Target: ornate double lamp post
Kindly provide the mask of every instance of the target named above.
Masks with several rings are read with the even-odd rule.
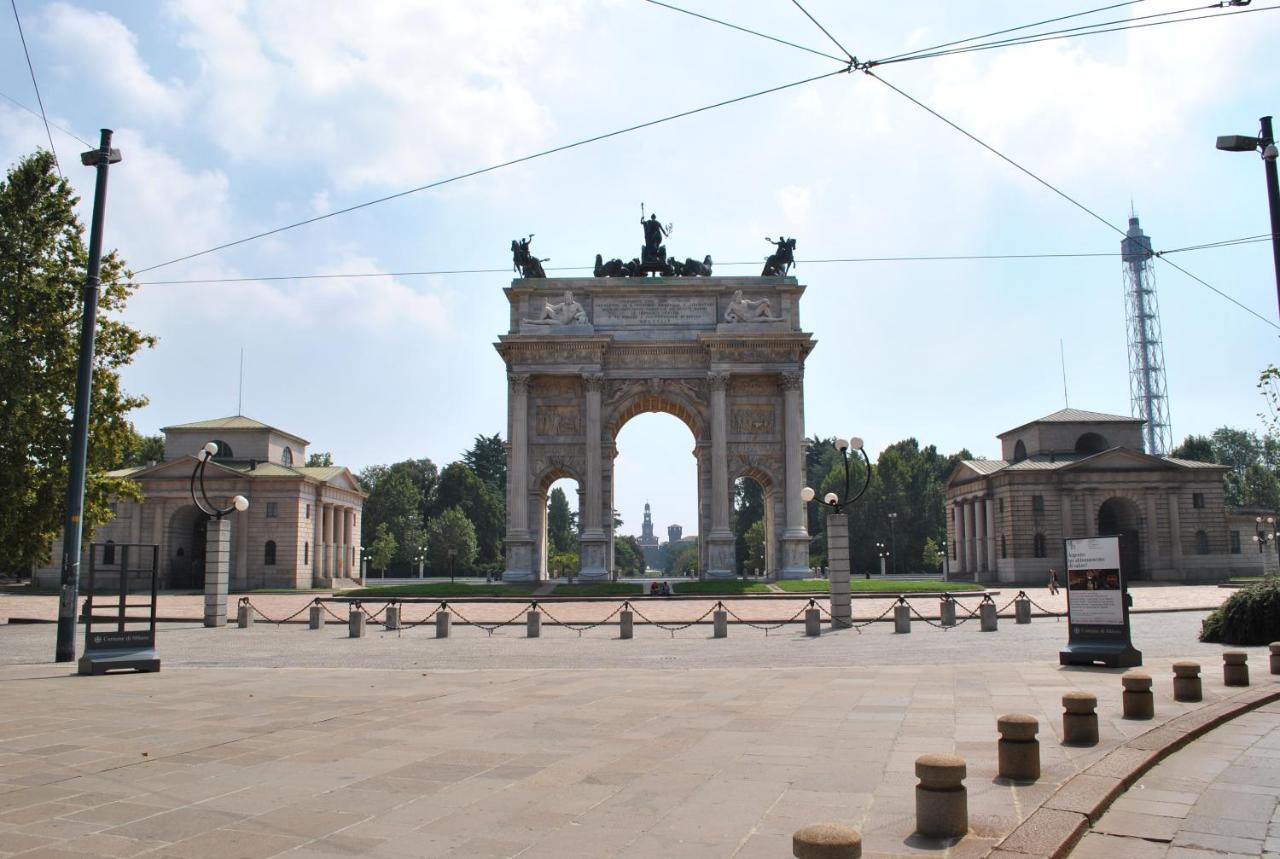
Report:
[[[862,439],[855,437],[848,440],[836,439],[835,445],[844,462],[845,483],[843,500],[834,492],[829,492],[819,501],[830,509],[826,524],[826,533],[832,622],[833,626],[848,627],[852,625],[849,542],[847,516],[843,510],[857,501],[868,489],[871,474],[869,459],[864,448]],[[851,495],[851,475],[848,452],[851,447],[863,456],[866,475],[863,485],[856,494]],[[801,490],[801,499],[807,503],[815,500],[816,494],[812,488],[806,487]]]
[[[1259,550],[1263,557],[1263,566],[1264,576],[1274,575],[1276,571],[1270,562],[1271,558],[1267,551],[1267,546],[1276,542],[1277,538],[1275,517],[1269,516],[1265,518],[1258,516],[1255,520],[1255,534],[1251,539],[1259,546]]]
[[[221,508],[210,499],[204,483],[204,476],[208,463],[218,451],[218,444],[210,441],[197,453],[197,463],[190,478],[189,490],[192,501],[199,511],[210,518],[206,530],[205,555],[206,559],[204,625],[208,627],[226,626],[230,559],[230,522],[223,518],[234,512],[243,512],[249,508],[249,500],[242,495],[234,495],[229,506]]]

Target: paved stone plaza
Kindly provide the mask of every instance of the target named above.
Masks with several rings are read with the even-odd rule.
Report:
[[[1119,671],[1058,668],[1066,623],[1047,619],[982,634],[974,622],[948,632],[917,624],[909,636],[895,635],[889,623],[807,639],[798,624],[770,634],[733,624],[728,640],[714,640],[707,625],[670,634],[638,624],[635,640],[618,640],[616,626],[577,633],[545,626],[542,639],[526,639],[522,625],[494,633],[455,625],[451,639],[436,640],[432,625],[396,633],[371,626],[365,639],[348,639],[345,625],[208,629],[169,623],[160,628],[161,673],[82,678],[51,662],[52,625],[0,626],[0,672],[8,716],[0,729],[0,852],[37,857],[129,856],[218,857],[292,855],[337,856],[788,856],[793,830],[824,819],[848,823],[863,831],[868,855],[938,855],[947,845],[914,839],[914,759],[927,752],[954,752],[967,759],[971,833],[944,855],[983,856],[1064,782],[1120,744],[1197,707],[1170,700],[1170,662],[1191,657],[1204,664],[1205,705],[1226,699],[1219,648],[1194,641],[1203,612],[1135,615],[1134,637],[1156,682],[1156,721],[1121,719]],[[995,717],[1008,712],[1029,712],[1040,719],[1044,777],[1032,786],[995,782]],[[1062,692],[1078,688],[1097,693],[1103,742],[1085,749],[1060,746]],[[1254,687],[1274,685],[1263,648],[1251,648]]]

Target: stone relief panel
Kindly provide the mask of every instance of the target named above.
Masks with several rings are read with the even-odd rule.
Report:
[[[536,407],[535,416],[535,434],[539,436],[576,436],[582,433],[581,409],[576,405],[547,405],[541,404]]]
[[[729,465],[731,478],[746,476],[759,480],[763,477],[775,488],[783,487],[783,459],[776,445],[764,444],[737,444],[732,446],[733,453],[729,456]]]
[[[606,367],[617,369],[664,369],[706,367],[706,353],[699,347],[668,346],[664,348],[621,346],[614,345],[605,354]]]
[[[734,404],[730,411],[729,432],[734,435],[773,435],[776,431],[776,413],[773,404]]]
[[[533,390],[536,396],[547,398],[575,398],[581,395],[582,391],[579,378],[575,376],[537,376],[533,383]]]
[[[533,445],[531,463],[531,474],[534,479],[530,485],[534,491],[542,489],[538,482],[544,479],[551,474],[566,474],[578,480],[582,480],[585,473],[584,456],[581,445],[544,445]]]
[[[731,385],[731,394],[735,396],[747,397],[760,396],[774,396],[780,393],[776,377],[760,375],[733,375]]]

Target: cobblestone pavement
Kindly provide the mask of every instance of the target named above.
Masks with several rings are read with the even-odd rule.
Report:
[[[770,634],[733,624],[728,639],[713,639],[706,625],[674,634],[638,625],[635,640],[618,640],[616,626],[577,633],[553,626],[531,640],[520,625],[489,635],[473,627],[455,627],[449,640],[434,639],[434,626],[348,638],[345,625],[206,629],[193,624],[160,628],[161,673],[81,678],[50,662],[55,629],[48,625],[0,626],[0,683],[7,717],[0,724],[0,852],[49,859],[101,856],[205,857],[258,856],[782,857],[790,853],[790,833],[808,823],[834,819],[862,830],[868,856],[928,855],[981,856],[1069,778],[1122,742],[1196,706],[1171,701],[1171,661],[1197,657],[1204,665],[1205,703],[1223,700],[1220,648],[1194,641],[1202,612],[1135,616],[1134,637],[1156,682],[1157,719],[1143,722],[1121,719],[1119,670],[1060,668],[1055,662],[1066,624],[1047,618],[982,634],[972,622],[949,632],[916,623],[910,635],[894,634],[889,623],[806,638],[798,626]],[[914,838],[914,759],[927,752],[953,752],[967,759],[971,834],[954,846]],[[1025,711],[1041,722],[1043,778],[1031,786],[996,782],[995,717]],[[1102,743],[1085,749],[1060,746],[1060,695],[1076,687],[1098,694]],[[1264,648],[1250,648],[1255,684],[1271,684]]]
[[[1136,612],[1205,609],[1216,607],[1234,591],[1214,586],[1139,586],[1131,589]],[[715,599],[668,599],[647,597],[636,600],[636,604],[645,615],[659,621],[686,622],[700,616],[715,603]],[[29,620],[55,620],[57,615],[57,597],[53,595],[19,596],[0,593],[0,624],[14,618]],[[779,620],[792,616],[807,604],[810,596],[798,596],[794,599],[776,598],[726,601],[739,615],[752,620]],[[316,594],[262,594],[249,594],[254,605],[270,618],[282,618],[299,611],[315,598]],[[555,615],[574,624],[602,619],[617,606],[619,599],[612,602],[568,602],[555,604]],[[195,594],[161,594],[158,610],[161,617],[200,619],[203,614],[203,596]],[[508,619],[520,606],[507,603],[476,603],[467,606],[467,614],[485,622]],[[894,597],[855,598],[853,603],[856,618],[867,619],[881,614],[892,605]],[[1066,612],[1065,592],[1052,597],[1045,588],[1025,588],[1033,601],[1049,612]],[[911,601],[924,614],[937,617],[937,599],[912,597]],[[1004,587],[996,599],[1002,607],[1018,593],[1019,587]],[[968,596],[961,600],[962,605],[973,605],[977,600]],[[825,608],[827,601],[822,595],[814,595]],[[232,612],[237,595],[232,595]]]
[[[1114,803],[1072,853],[1074,859],[1111,859],[1115,857],[1201,859],[1228,857],[1280,857],[1280,704],[1270,704],[1215,729],[1160,762]]]

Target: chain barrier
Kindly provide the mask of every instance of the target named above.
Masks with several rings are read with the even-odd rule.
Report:
[[[851,620],[849,624],[836,623],[834,616],[826,609],[819,605],[816,606],[822,614],[826,614],[831,621],[841,629],[853,629],[860,634],[862,627],[866,627],[883,619],[896,607],[897,602],[889,604],[891,605],[877,617],[866,621],[855,623]]]
[[[929,625],[949,632],[952,627],[944,625],[939,622],[934,621],[920,613],[917,609],[906,600],[905,597],[900,597],[901,603],[908,606],[909,610],[915,617]]]
[[[405,623],[402,619],[401,629],[411,629],[425,624],[431,621],[438,613],[441,609],[447,606],[447,602],[442,602],[423,619],[412,623]]]
[[[700,622],[717,610],[722,604],[718,601],[717,604],[708,609],[705,613],[698,618],[685,624],[677,625],[669,625],[654,621],[645,616],[638,608],[634,607],[632,609],[637,616],[644,622],[670,632],[672,640],[676,632],[689,628]]]
[[[341,616],[328,607],[328,603],[320,603],[328,615],[338,622],[343,623],[348,622],[348,619]],[[316,602],[320,602],[318,598]]]
[[[1019,595],[1027,598],[1031,605],[1039,610],[1046,615],[1053,616],[1056,621],[1060,621],[1066,614],[1052,611],[1040,605],[1025,594],[1025,591],[1020,591]]]
[[[809,604],[801,607],[794,615],[787,619],[774,624],[762,624],[746,620],[741,617],[729,607],[725,606],[724,610],[738,622],[755,629],[760,629],[765,632],[766,638],[771,630],[775,630],[793,622],[810,608],[817,606],[815,600],[810,599]]]
[[[391,600],[386,602],[378,612],[371,614],[364,608],[362,603],[357,601],[353,604],[359,607],[366,615],[367,623],[375,623],[380,615],[384,614],[388,607],[392,605],[398,605],[398,601]]]
[[[491,637],[496,630],[502,627],[512,625],[530,609],[528,605],[508,621],[491,624],[487,624],[468,620],[453,608],[451,610],[458,618],[461,623],[483,629]],[[536,606],[536,602],[531,602],[529,606]]]
[[[572,624],[558,620],[546,610],[544,606],[540,607],[535,600],[532,604],[532,608],[539,611],[552,623],[577,632],[580,638],[583,631],[587,631],[608,623],[614,617],[630,605],[629,601],[625,601],[603,620],[594,623],[582,624]]]

